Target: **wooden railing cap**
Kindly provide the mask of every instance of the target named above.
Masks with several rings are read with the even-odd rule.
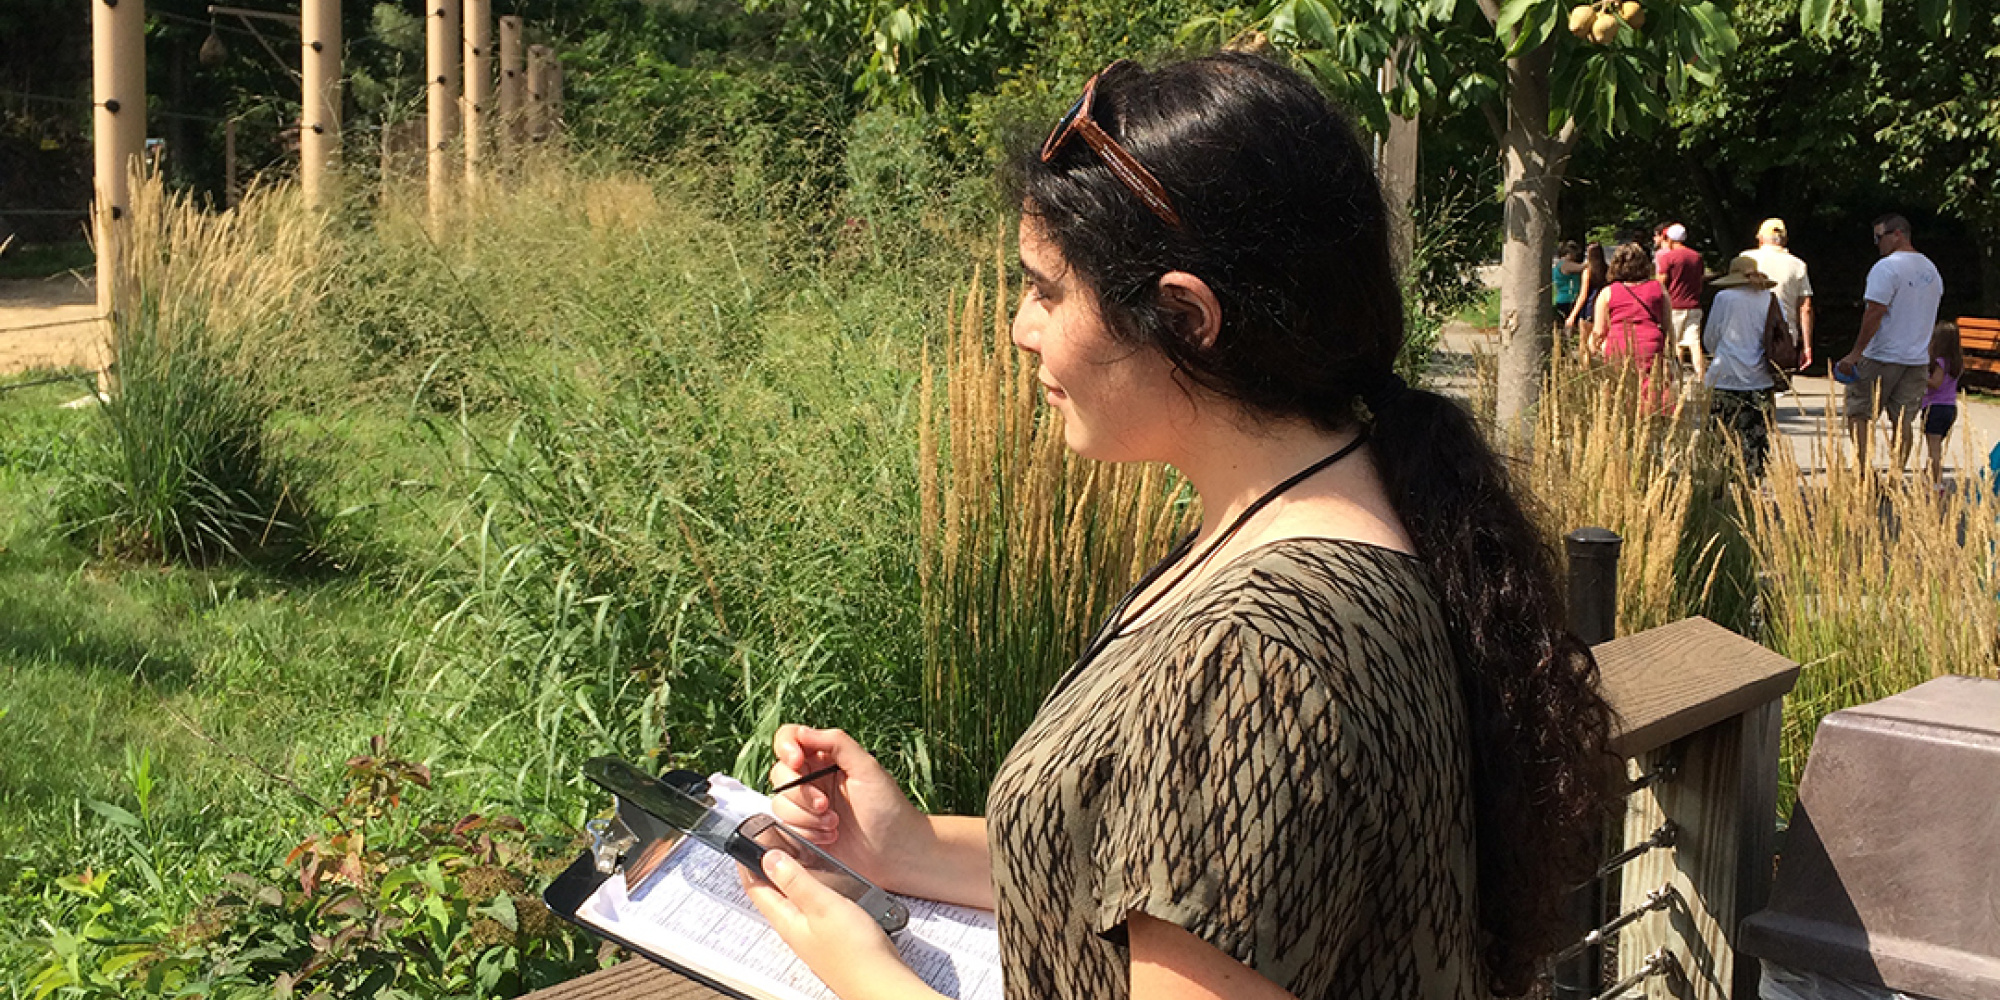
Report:
[[[1618,715],[1613,725],[1612,750],[1627,757],[1645,753],[1778,698],[1792,690],[1800,665],[1704,618],[1692,617],[1633,635],[1617,638],[1594,647],[1605,696]]]

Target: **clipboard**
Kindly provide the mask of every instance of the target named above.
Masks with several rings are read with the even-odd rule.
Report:
[[[742,893],[737,860],[619,800],[616,816],[585,824],[593,843],[544,889],[542,899],[553,913],[576,926],[734,1000],[834,1000],[833,995],[787,948]],[[910,967],[942,994],[964,1000],[1002,1000],[997,933],[991,913],[932,901],[895,897],[909,911],[909,926],[892,939]],[[719,774],[710,780],[728,793],[768,807],[768,799]]]
[[[592,852],[584,851],[542,892],[542,900],[552,913],[588,933],[607,940],[632,953],[734,1000],[755,1000],[750,996],[704,974],[700,971],[641,946],[612,931],[586,924],[577,917],[578,909],[609,879],[619,872],[607,874],[599,871]]]

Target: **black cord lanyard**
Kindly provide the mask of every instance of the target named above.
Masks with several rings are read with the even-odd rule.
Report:
[[[1365,427],[1354,439],[1333,453],[1305,468],[1275,486],[1254,501],[1232,521],[1198,557],[1136,609],[1127,614],[1126,607],[1156,579],[1186,556],[1199,532],[1192,532],[1150,569],[1120,601],[1080,657],[1054,689],[1059,692],[1086,665],[1128,627],[1141,618],[1156,604],[1202,566],[1261,510],[1283,493],[1352,454],[1369,439]]]

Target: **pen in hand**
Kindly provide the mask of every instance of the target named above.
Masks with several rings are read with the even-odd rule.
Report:
[[[797,787],[825,777],[839,773],[840,769],[838,765],[829,765],[798,777],[771,790],[770,795],[775,796]]]

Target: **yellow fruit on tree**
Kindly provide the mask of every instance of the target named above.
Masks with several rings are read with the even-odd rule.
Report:
[[[1578,38],[1588,40],[1591,29],[1597,12],[1590,5],[1578,5],[1571,10],[1568,19],[1569,31]]]
[[[1645,13],[1643,8],[1637,0],[1627,0],[1620,6],[1620,15],[1628,26],[1634,29],[1642,28],[1645,22]]]
[[[1615,40],[1621,27],[1617,16],[1609,12],[1600,12],[1595,15],[1591,30],[1591,39],[1601,45],[1609,45]]]

